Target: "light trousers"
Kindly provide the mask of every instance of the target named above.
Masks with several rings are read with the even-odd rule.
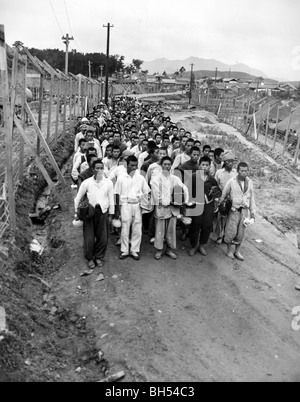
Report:
[[[121,207],[121,219],[122,223],[121,240],[121,252],[125,254],[130,254],[130,232],[131,234],[131,253],[139,253],[141,245],[142,239],[142,212],[139,204],[123,204]]]
[[[172,216],[174,217],[172,217],[168,219],[156,219],[156,229],[155,244],[155,248],[160,251],[162,251],[164,247],[164,239],[166,242],[167,248],[175,250],[176,248],[176,235],[177,217]]]
[[[225,243],[228,244],[234,244],[238,245],[242,244],[243,240],[244,240],[245,234],[246,229],[244,225],[244,219],[249,216],[248,215],[248,210],[244,209],[243,208],[240,212],[238,211],[232,212],[234,211],[230,211],[227,222],[225,230]]]

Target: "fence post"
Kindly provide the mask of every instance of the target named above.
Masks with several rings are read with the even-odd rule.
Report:
[[[261,131],[262,117],[262,104],[260,104],[259,119],[258,126],[257,139],[259,139]]]
[[[297,132],[298,141],[295,155],[295,159],[294,161],[295,165],[298,164],[298,160],[300,148],[300,127],[299,129],[298,127]]]
[[[290,131],[290,127],[292,118],[292,111],[291,114],[290,114],[287,128],[284,142],[283,151],[283,156],[285,155],[286,147],[287,147],[288,139]]]
[[[11,113],[12,103],[10,108],[9,105],[9,89],[8,74],[7,59],[5,37],[5,32],[4,25],[0,25],[0,74],[2,90],[4,124],[5,138],[6,167],[6,184],[7,188],[11,230],[15,233],[16,227],[16,213],[14,193],[13,170],[13,151],[12,147],[13,139],[13,117]]]
[[[64,105],[63,122],[63,135],[65,135],[66,130],[66,126],[67,110],[67,90],[68,84],[66,80],[64,80]]]
[[[250,114],[251,102],[251,101],[249,101],[247,113],[247,124],[248,122]]]
[[[279,118],[279,113],[281,108],[282,107],[278,106],[277,116],[276,123],[276,127],[274,135],[273,149],[275,149],[276,145],[276,142],[278,130]]]
[[[38,121],[38,125],[40,129],[42,128],[42,124],[43,106],[43,98],[44,80],[44,76],[41,72],[40,78],[40,82],[39,97],[39,104]],[[37,154],[40,155],[40,140],[38,136],[37,139]]]
[[[70,93],[69,106],[69,114],[70,128],[71,130],[71,126],[73,122],[72,107],[73,90],[73,80],[71,76],[70,78],[70,91],[69,89]]]
[[[268,112],[266,125],[265,138],[265,145],[267,145],[267,139],[269,128],[270,113],[271,111],[271,105],[269,105],[268,108]]]
[[[27,99],[26,100],[27,94],[26,96],[27,80],[27,56],[24,56],[24,65],[22,68],[23,71],[22,76],[22,80],[21,87],[22,85],[21,94],[21,116],[22,126],[25,131],[26,125],[26,112],[25,107]],[[19,179],[20,183],[23,179],[24,173],[24,139],[20,136],[20,143],[19,164]]]
[[[244,127],[244,117],[245,103],[243,99],[243,105],[242,109],[241,118],[240,130],[242,131]]]
[[[49,143],[51,134],[51,129],[52,111],[53,94],[54,80],[54,75],[52,72],[51,77],[50,89],[49,100],[48,117],[47,135],[47,143]]]
[[[258,139],[257,128],[256,113],[254,112],[253,116],[254,132],[254,137],[256,141]]]
[[[57,94],[57,100],[56,117],[55,134],[55,144],[57,144],[58,139],[58,135],[59,117],[60,104],[61,88],[61,82],[62,78],[59,78]]]

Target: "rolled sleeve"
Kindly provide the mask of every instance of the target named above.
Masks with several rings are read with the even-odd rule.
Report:
[[[228,182],[225,187],[224,189],[221,197],[220,202],[221,203],[230,195],[231,191],[231,184],[232,183]]]

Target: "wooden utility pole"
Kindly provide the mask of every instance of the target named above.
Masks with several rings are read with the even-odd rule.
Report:
[[[100,66],[101,78],[101,103],[103,100],[103,72],[104,66],[102,65]]]
[[[113,26],[115,25],[111,25],[109,22],[107,26],[103,25],[104,28],[107,28],[107,45],[106,70],[106,77],[105,96],[105,103],[108,104],[109,94],[109,62],[110,44],[110,29],[115,27]]]
[[[215,79],[215,83],[217,83],[217,80],[218,68],[216,68]]]
[[[74,40],[73,35],[71,38],[67,32],[66,36],[63,36],[62,39],[64,44],[65,42],[66,46],[66,50],[65,67],[65,73],[67,76],[68,72],[68,68],[69,54],[69,45],[71,40]]]
[[[89,79],[91,79],[92,78],[91,69],[92,62],[90,61],[88,61],[89,71]]]
[[[16,208],[14,194],[13,167],[13,116],[11,113],[10,103],[8,75],[7,56],[6,52],[5,33],[4,25],[0,25],[0,73],[1,95],[3,103],[4,126],[5,136],[6,171],[6,183],[8,195],[8,200],[10,219],[10,226],[12,231],[16,231]],[[12,96],[12,101],[15,102],[15,96]],[[17,66],[15,65],[14,73]]]
[[[192,97],[193,77],[193,69],[194,65],[192,62],[191,67],[191,71],[190,86],[189,100],[189,104],[191,104]]]

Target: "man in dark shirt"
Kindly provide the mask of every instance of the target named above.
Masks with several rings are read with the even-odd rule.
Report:
[[[192,217],[192,223],[190,229],[190,239],[192,248],[189,253],[190,256],[194,256],[199,246],[199,252],[205,257],[207,254],[205,247],[208,242],[213,228],[214,208],[214,203],[215,199],[219,198],[222,194],[215,179],[209,175],[209,170],[211,165],[211,161],[209,157],[202,157],[200,160],[200,168],[201,172],[195,172],[192,176],[192,183],[189,183],[188,188],[193,188],[193,198],[195,195],[195,185],[198,192],[201,191],[201,186],[204,186],[204,209],[201,215]],[[201,179],[202,183],[195,183]],[[199,199],[199,195],[195,197]],[[192,216],[192,209],[191,214]]]
[[[141,172],[147,173],[150,166],[151,165],[159,161],[158,153],[160,148],[156,145],[150,150],[150,151],[148,159],[146,160],[141,169]]]
[[[189,171],[193,173],[200,169],[199,162],[201,152],[199,148],[197,147],[193,147],[191,150],[191,160],[188,161],[183,164],[178,168],[181,172],[188,171]]]
[[[127,149],[127,146],[123,143],[121,141],[121,136],[120,132],[116,131],[114,135],[114,144],[112,145],[117,146],[121,147],[120,148],[120,154],[122,155],[124,151],[128,150]]]
[[[92,154],[87,156],[87,162],[89,166],[89,168],[79,175],[78,180],[78,191],[83,181],[90,178],[94,175],[94,172],[92,168],[94,161],[98,160],[98,159],[97,155]]]

